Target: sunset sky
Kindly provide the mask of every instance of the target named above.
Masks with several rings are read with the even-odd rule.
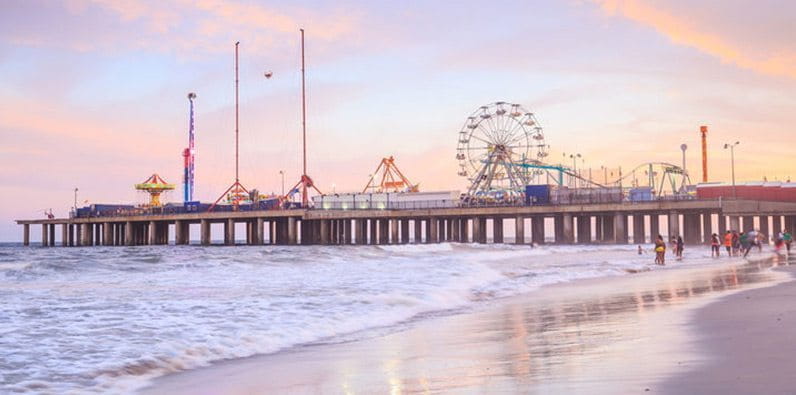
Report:
[[[182,182],[182,149],[187,145],[188,92],[196,92],[197,197],[213,201],[234,179],[233,51],[235,41],[240,41],[241,125],[241,182],[249,188],[280,192],[279,170],[286,171],[286,184],[294,184],[300,173],[300,26],[306,29],[309,172],[322,190],[351,191],[362,188],[382,156],[393,155],[404,172],[424,190],[465,189],[466,180],[457,176],[456,147],[458,133],[468,115],[479,106],[500,100],[522,104],[536,114],[557,162],[563,153],[582,153],[586,167],[630,167],[652,160],[680,163],[680,143],[688,143],[688,166],[695,179],[700,178],[699,125],[708,125],[711,180],[725,181],[730,179],[729,153],[721,145],[737,139],[736,169],[738,181],[795,177],[793,153],[796,145],[796,2],[723,0],[611,1],[291,1],[275,2],[236,0],[72,0],[60,1],[3,0],[0,11],[0,240],[20,240],[22,231],[12,219],[41,217],[50,207],[58,217],[67,216],[77,186],[80,200],[95,203],[144,202],[131,186],[155,172],[176,185]],[[179,189],[165,200],[181,201]],[[266,70],[274,71],[271,80],[262,76]]]

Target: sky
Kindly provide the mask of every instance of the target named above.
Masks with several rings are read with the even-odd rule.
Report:
[[[393,155],[402,171],[423,190],[464,190],[468,182],[457,174],[456,150],[458,134],[468,115],[482,105],[502,101],[520,104],[534,113],[551,148],[550,162],[580,152],[582,168],[631,168],[648,161],[681,162],[680,144],[687,143],[687,166],[694,179],[700,179],[699,125],[709,125],[708,150],[711,182],[730,180],[730,156],[723,143],[738,141],[735,172],[739,181],[796,179],[793,151],[796,146],[796,1],[687,0],[433,1],[291,1],[273,2],[242,0],[3,0],[0,9],[0,240],[21,240],[21,229],[12,220],[38,218],[49,208],[59,217],[68,215],[77,187],[79,203],[143,203],[146,199],[132,187],[156,172],[171,183],[182,183],[182,150],[187,144],[188,92],[196,92],[196,194],[202,201],[214,201],[234,180],[234,42],[240,41],[240,178],[245,187],[279,193],[283,169],[288,188],[298,180],[301,170],[300,28],[306,29],[308,171],[322,191],[360,191],[382,157]],[[180,188],[165,199],[181,201]]]

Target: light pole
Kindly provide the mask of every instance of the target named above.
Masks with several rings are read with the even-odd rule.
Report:
[[[570,154],[569,156],[573,161],[573,173],[576,177],[577,175],[577,167],[576,165],[577,159],[582,157],[581,154],[577,153],[578,154]],[[575,178],[574,181],[574,186],[577,187],[577,178]]]
[[[78,190],[77,186],[74,190],[74,208],[76,214],[77,206],[77,196]]]
[[[724,149],[730,149],[731,155],[731,170],[732,180],[733,194],[733,198],[737,198],[736,184],[735,180],[734,161],[734,150],[735,146],[739,145],[739,141],[734,142],[736,143],[730,144],[724,144]]]
[[[688,148],[686,144],[681,144],[680,148],[682,152],[682,167],[684,174],[686,171],[686,154],[687,148]]]
[[[281,176],[281,196],[285,196],[285,187],[284,180],[285,180],[284,176],[285,174],[283,170],[280,170],[279,173]]]

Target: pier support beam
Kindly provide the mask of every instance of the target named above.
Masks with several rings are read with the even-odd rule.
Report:
[[[330,244],[330,231],[331,227],[330,220],[322,219],[320,222],[320,245],[326,245]]]
[[[91,224],[87,223],[80,224],[80,231],[79,235],[81,240],[80,245],[83,246],[91,246],[91,239],[92,233]]]
[[[368,220],[369,224],[368,230],[369,236],[369,244],[374,245],[378,244],[378,219],[370,219]]]
[[[574,220],[573,215],[568,213],[560,214],[560,218],[561,230],[560,229],[561,236],[560,241],[556,241],[565,244],[573,244],[575,240],[574,235]]]
[[[113,245],[113,224],[108,222],[102,224],[103,238],[102,244],[105,246],[109,246]]]
[[[644,215],[637,212],[633,214],[633,240],[634,244],[642,244],[646,243],[646,238],[644,224]]]
[[[399,235],[400,232],[398,219],[393,218],[389,220],[390,232],[390,239],[389,244],[400,244]]]
[[[785,230],[789,231],[792,235],[796,233],[796,216],[788,216],[786,217],[785,218],[785,223],[786,225]]]
[[[729,219],[729,226],[730,230],[741,232],[740,216],[730,216]]]
[[[469,222],[469,218],[465,217],[462,217],[459,222],[461,238],[460,236],[460,242],[465,243],[469,243],[470,241],[470,237],[469,233],[470,227]]]
[[[668,215],[668,233],[667,237],[669,241],[673,237],[680,235],[680,230],[679,222],[680,224],[679,216],[679,212],[670,212]]]
[[[503,219],[499,217],[493,218],[493,243],[502,244],[504,240],[503,233]]]
[[[704,212],[702,215],[702,236],[703,234],[702,243],[710,245],[712,233],[714,233],[712,229],[712,214],[709,212]]]
[[[754,229],[754,216],[743,216],[742,223],[742,228],[740,229],[742,232],[746,232]]]
[[[77,225],[73,224],[68,224],[68,245],[71,247],[76,245],[75,242],[75,237]],[[124,242],[122,241],[124,240],[120,241],[120,245]]]
[[[580,244],[586,244],[591,243],[591,216],[587,215],[581,215],[577,217],[577,242]]]
[[[531,218],[531,231],[532,243],[540,245],[545,243],[545,242],[544,216],[535,216]]]
[[[42,241],[41,243],[43,247],[47,247],[49,242],[48,232],[49,228],[49,224],[42,224],[42,234],[41,232],[42,237]]]
[[[438,218],[429,218],[428,221],[429,226],[427,227],[428,233],[428,243],[439,243],[439,235]]]
[[[768,244],[771,239],[771,235],[772,236],[769,232],[769,217],[767,216],[759,216],[759,230],[761,234],[762,234],[764,238],[763,240],[764,244]]]
[[[772,217],[772,223],[771,236],[774,237],[778,234],[783,231],[782,222],[782,217],[778,215],[776,215]]]
[[[420,244],[423,242],[422,231],[423,228],[422,219],[417,218],[413,220],[414,226],[414,234],[413,243],[416,244]]]
[[[351,245],[353,243],[352,224],[351,219],[344,219],[343,222],[343,244],[347,245]]]
[[[149,221],[149,226],[148,224],[149,229],[148,238],[148,245],[153,245],[157,244],[158,241],[157,236],[158,235],[157,228],[158,230],[157,222],[153,221]]]
[[[721,235],[725,234],[728,229],[729,231],[727,224],[727,218],[723,213],[719,213],[718,216],[718,228],[716,234],[717,232],[720,236]]]
[[[524,230],[525,230],[524,218],[518,215],[515,219],[515,244],[525,244],[525,234]]]
[[[387,219],[380,219],[377,221],[378,225],[378,244],[380,245],[389,244],[389,223]]]
[[[180,245],[184,244],[183,240],[184,236],[184,229],[183,225],[184,225],[183,221],[179,220],[175,220],[175,245]]]
[[[264,218],[259,217],[254,220],[254,241],[255,245],[264,245]]]
[[[202,246],[206,246],[210,245],[211,241],[211,229],[209,220],[203,219],[200,222],[200,243]]]
[[[25,246],[29,246],[30,244],[30,225],[28,224],[23,224],[23,245]]]
[[[125,234],[124,245],[128,246],[132,246],[135,245],[134,233],[133,224],[131,221],[126,221],[124,227],[125,225]]]
[[[295,217],[288,217],[286,222],[287,228],[287,238],[288,236],[287,244],[292,245],[297,244],[297,221]]]
[[[235,245],[235,221],[232,219],[226,219],[224,228],[225,232],[225,245]]]
[[[617,244],[628,244],[627,219],[627,214],[616,212],[613,217],[614,233],[614,242]]]
[[[62,247],[65,247],[69,245],[69,224],[65,223],[64,222],[61,226],[62,233],[61,238],[62,243],[61,244]]]
[[[400,243],[403,244],[408,244],[410,241],[410,227],[409,220],[407,219],[401,219],[400,224],[400,228],[401,238]]]
[[[683,215],[684,227],[684,243],[691,245],[696,245],[701,243],[700,236],[700,218],[698,214],[688,213]]]
[[[363,245],[367,244],[367,231],[366,233],[367,225],[367,219],[355,219],[355,243],[358,245]]]
[[[615,242],[615,228],[614,219],[612,215],[602,215],[603,220],[602,221],[603,229],[602,233],[603,237],[602,241],[604,242],[611,243]]]

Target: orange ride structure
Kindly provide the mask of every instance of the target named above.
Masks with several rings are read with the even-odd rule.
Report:
[[[168,183],[155,173],[142,183],[136,184],[134,186],[136,190],[143,191],[149,193],[150,197],[149,207],[159,207],[162,205],[160,201],[160,195],[164,192],[174,190],[177,186]]]
[[[388,158],[383,158],[370,178],[368,183],[362,193],[413,192],[419,192],[419,184],[412,184],[402,173],[395,164],[395,159],[391,156]],[[379,179],[378,183],[375,181]]]

